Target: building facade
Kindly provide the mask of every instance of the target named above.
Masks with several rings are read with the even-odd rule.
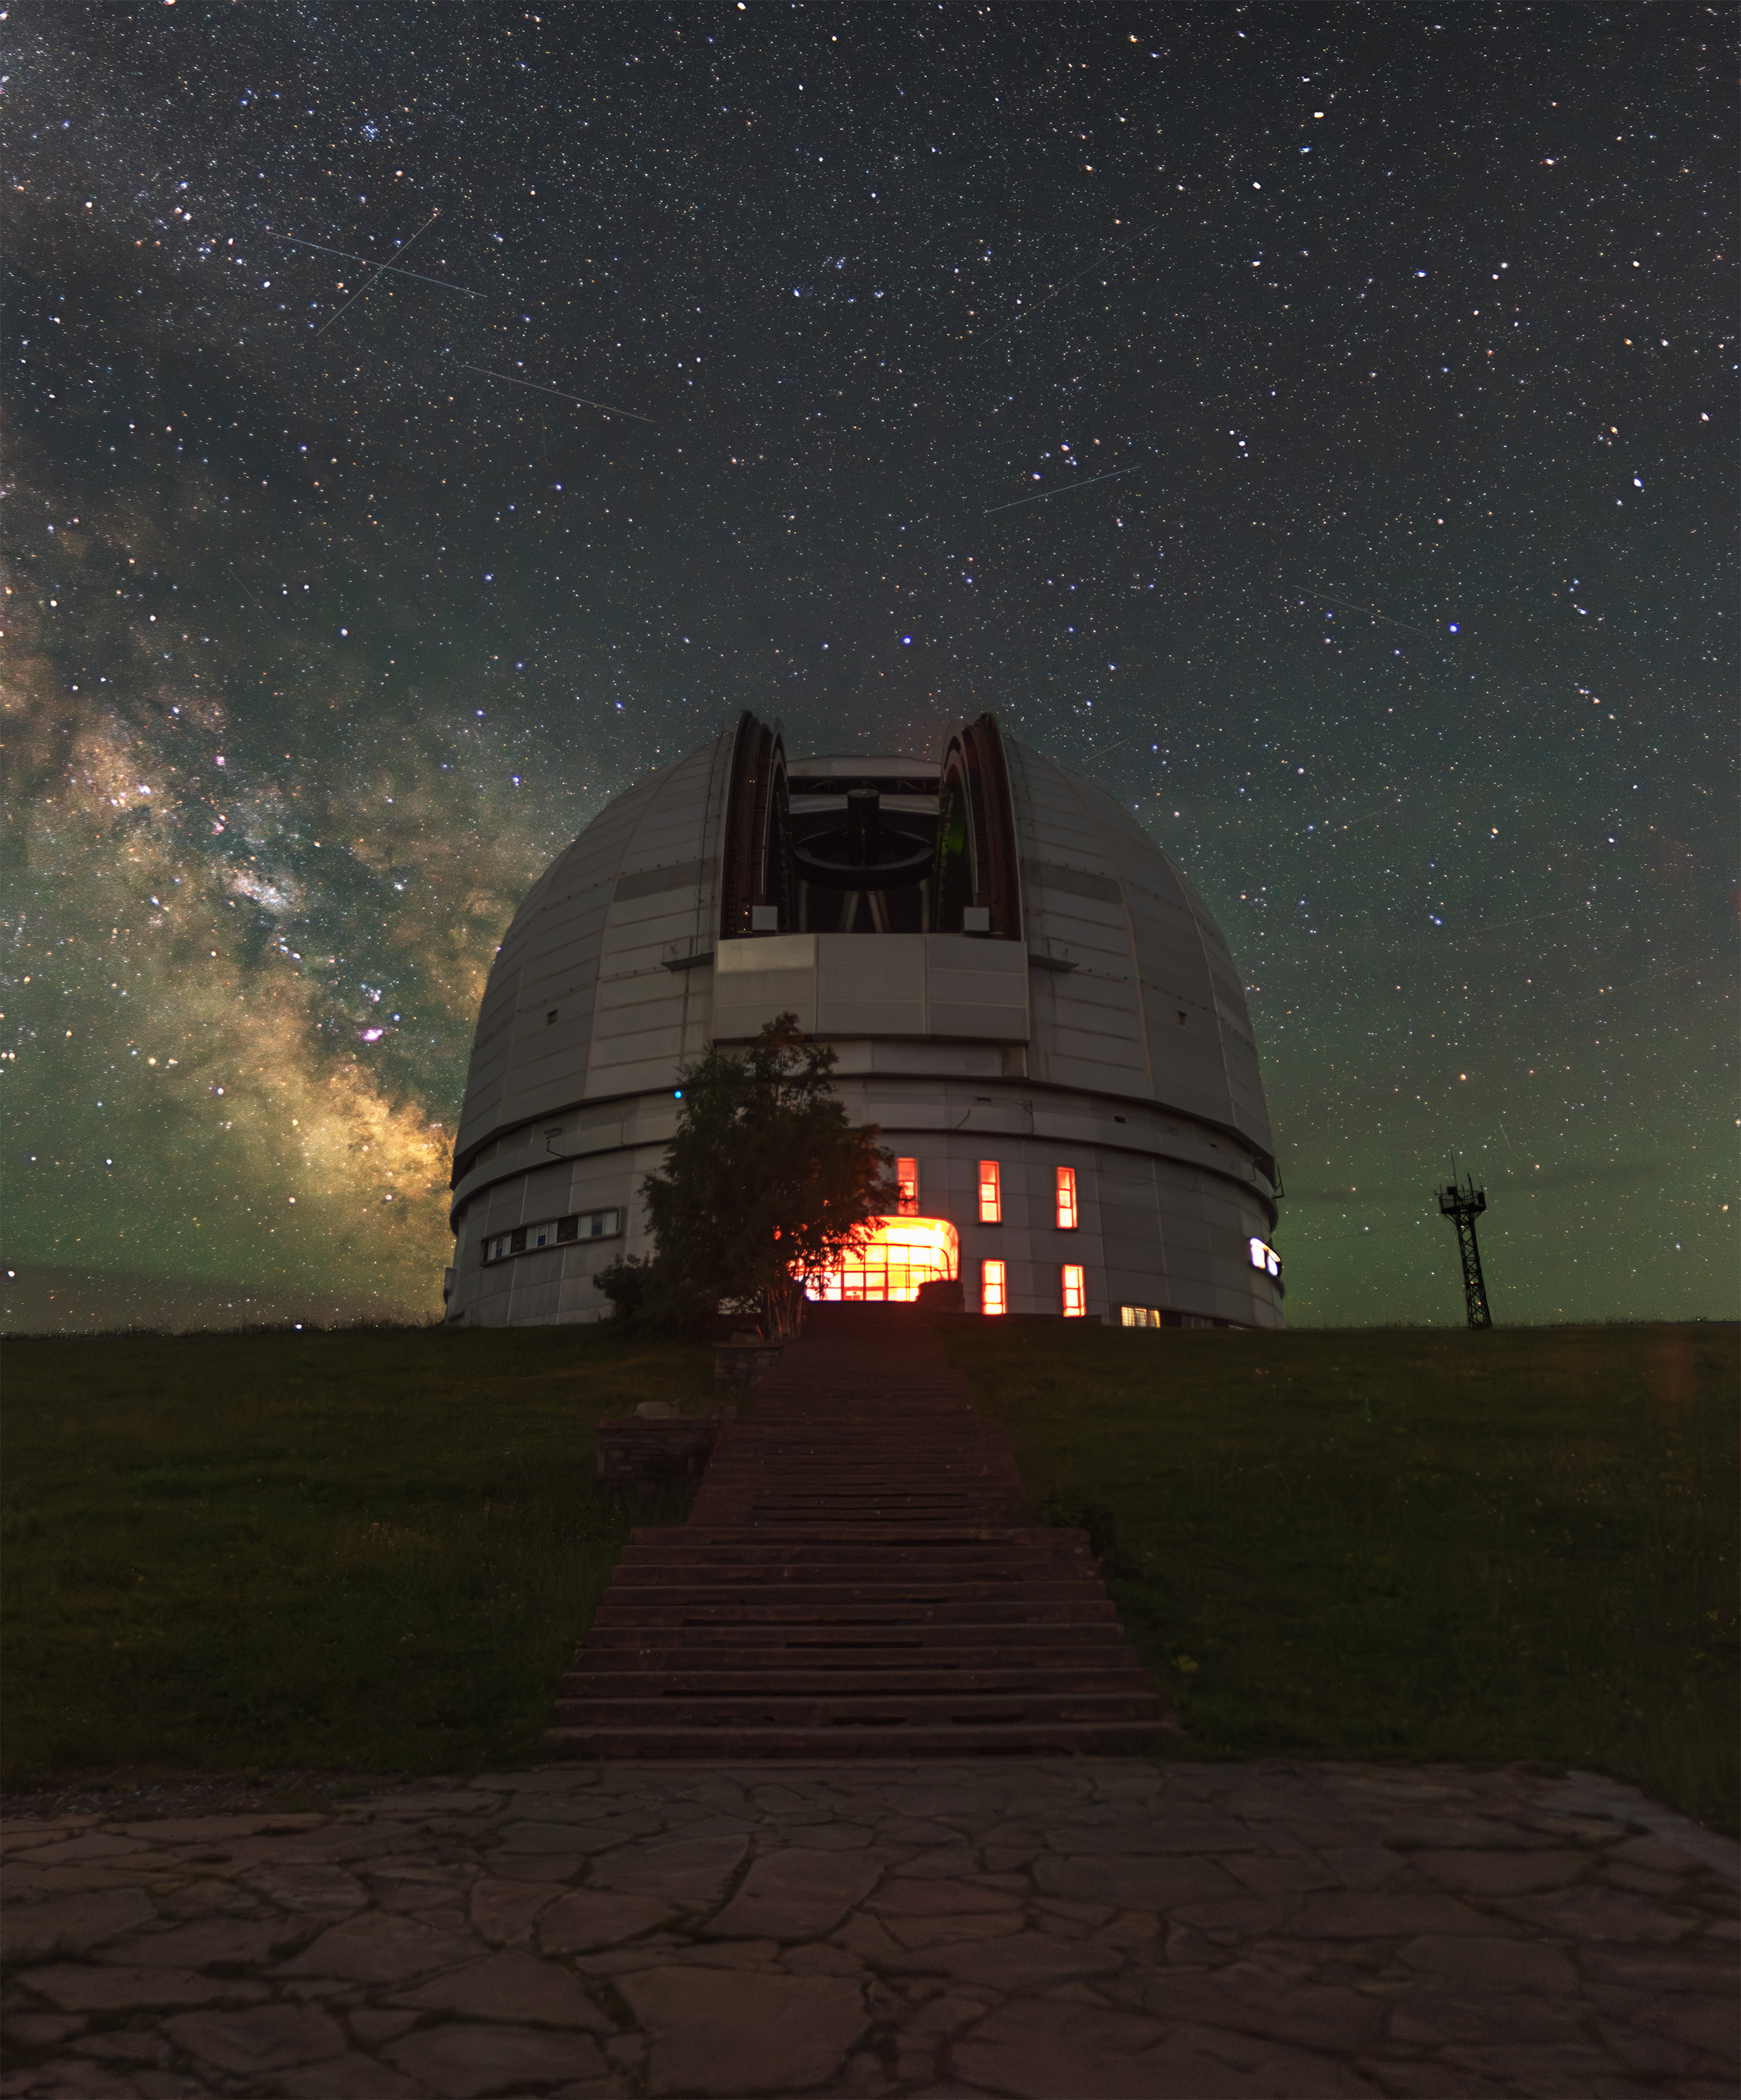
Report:
[[[610,1311],[592,1278],[621,1255],[648,1251],[639,1187],[674,1135],[682,1069],[714,1043],[745,1043],[782,1011],[837,1049],[836,1087],[854,1121],[877,1123],[895,1158],[887,1215],[864,1256],[809,1286],[815,1296],[911,1297],[922,1282],[956,1274],[970,1312],[1054,1314],[1130,1325],[1282,1326],[1283,1286],[1272,1241],[1278,1183],[1255,1043],[1233,958],[1196,892],[1115,797],[1002,734],[991,716],[955,729],[939,758],[787,757],[779,732],[747,714],[717,739],[617,796],[544,874],[509,927],[484,998],[455,1149],[448,1320],[486,1326],[594,1321]]]

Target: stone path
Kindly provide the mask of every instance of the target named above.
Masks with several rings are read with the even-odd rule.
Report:
[[[552,2100],[796,2093],[937,2100],[1216,2100],[1218,2095],[1732,2100],[1736,2089],[1738,1848],[1608,1781],[1496,1771],[1021,1758],[959,1763],[568,1767],[391,1787],[317,1814],[15,1815],[3,1829],[4,2100],[177,2100],[209,2093],[286,2100],[402,2100],[534,2093]]]
[[[753,1415],[722,1429],[686,1525],[635,1531],[561,1691],[549,1742],[552,1755],[750,1759],[1056,1751],[1143,1754],[1178,1730],[1170,1710],[1126,1643],[1080,1530],[1021,1529],[1022,1488],[1006,1432],[973,1411],[965,1378],[945,1362],[927,1317],[912,1305],[813,1307],[804,1335],[759,1383]]]

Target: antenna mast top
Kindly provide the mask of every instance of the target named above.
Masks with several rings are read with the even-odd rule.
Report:
[[[1487,1208],[1484,1189],[1477,1189],[1470,1176],[1460,1185],[1454,1170],[1450,1183],[1436,1192],[1441,1213],[1452,1220],[1457,1233],[1468,1324],[1471,1330],[1491,1328],[1492,1322],[1485,1289],[1474,1221]]]

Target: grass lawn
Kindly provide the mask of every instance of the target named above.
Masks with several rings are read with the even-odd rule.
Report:
[[[1714,1324],[1467,1330],[1141,1331],[966,1320],[943,1330],[981,1409],[1008,1426],[1037,1521],[1084,1523],[1098,1536],[1122,1621],[1144,1661],[1178,1701],[1197,1755],[1545,1761],[1622,1777],[1730,1835],[1738,1833],[1737,1551],[1738,1329]]]
[[[1310,1330],[1275,1335],[961,1321],[942,1330],[981,1407],[1009,1427],[1038,1521],[1085,1522],[1098,1536],[1128,1632],[1187,1721],[1181,1755],[1543,1760],[1607,1771],[1730,1833],[1737,1829],[1737,1330],[1716,1326],[1495,1330]],[[0,1779],[12,1787],[73,1771],[316,1768],[427,1772],[515,1765],[538,1757],[559,1677],[608,1581],[628,1519],[594,1496],[594,1424],[647,1398],[712,1401],[705,1346],[631,1343],[599,1328],[49,1339],[7,1343],[0,1516]]]
[[[0,1499],[0,1780],[14,1787],[51,1774],[135,1767],[221,1771],[298,1767],[425,1772],[528,1762],[540,1754],[557,1686],[627,1537],[627,1518],[594,1497],[595,1423],[648,1399],[711,1400],[711,1351],[703,1344],[626,1345],[607,1328],[20,1339],[7,1343]]]

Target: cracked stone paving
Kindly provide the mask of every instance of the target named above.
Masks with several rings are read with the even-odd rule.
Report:
[[[11,1816],[4,1828],[4,2100],[173,2100],[208,2095],[334,2100],[785,2093],[1094,2100],[1579,2095],[1579,2100],[1734,2100],[1737,2080],[1738,1847],[1619,1785],[1586,1775],[1284,1763],[1205,1764],[1063,1757],[899,1765],[591,1765],[391,1785],[310,1813],[143,1813],[139,1802]]]

